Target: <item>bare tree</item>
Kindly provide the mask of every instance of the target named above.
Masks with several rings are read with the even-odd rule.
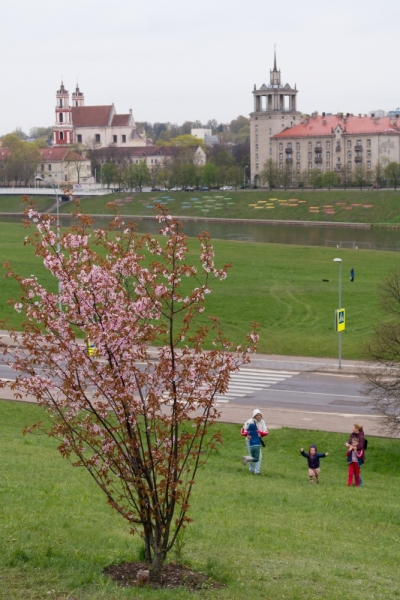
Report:
[[[381,417],[384,425],[391,433],[400,433],[400,269],[396,268],[382,282],[379,294],[384,317],[376,324],[372,340],[366,347],[366,356],[376,364],[373,368],[364,368],[361,375],[367,394],[370,398],[370,403]]]

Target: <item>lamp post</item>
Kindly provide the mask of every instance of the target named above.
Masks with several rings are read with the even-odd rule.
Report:
[[[342,302],[341,295],[341,291],[342,275],[342,259],[340,258],[336,258],[332,260],[339,264],[339,304],[338,308],[339,310],[342,308],[341,303]],[[341,369],[341,356],[342,352],[341,335],[341,331],[338,331],[338,351],[339,369]]]
[[[59,196],[56,188],[51,181],[47,180],[40,176],[36,176],[34,181],[41,181],[47,184],[52,187],[56,196],[56,209],[57,219],[56,223],[57,237],[57,254],[60,255],[60,230],[59,207]],[[58,278],[58,287],[59,307],[60,312],[61,310],[61,283]]]
[[[250,165],[246,165],[244,168],[244,190],[246,187],[246,170],[249,166]]]

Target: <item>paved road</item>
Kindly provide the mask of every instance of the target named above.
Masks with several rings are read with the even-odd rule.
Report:
[[[242,368],[239,373],[233,375],[227,394],[218,398],[218,404],[223,421],[242,424],[251,416],[253,408],[258,408],[262,411],[267,423],[270,428],[282,426],[349,433],[353,422],[361,422],[369,435],[386,435],[380,427],[378,418],[366,404],[358,374],[361,364],[354,361],[342,361],[342,369],[339,370],[337,360],[313,358],[260,355],[252,356],[251,364]],[[5,365],[0,363],[0,379],[13,380],[13,372]],[[12,394],[8,389],[0,390],[0,399],[12,399]],[[27,402],[33,398],[25,398]]]

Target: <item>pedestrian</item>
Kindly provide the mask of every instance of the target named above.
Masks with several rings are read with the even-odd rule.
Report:
[[[348,442],[345,443],[345,445],[349,450],[353,445],[354,438],[358,441],[357,445],[357,451],[361,451],[363,452],[362,456],[362,460],[359,466],[360,470],[363,463],[365,462],[365,449],[366,443],[364,433],[363,426],[359,424],[354,424]],[[361,471],[360,471],[359,476],[359,485],[362,486],[362,482]]]
[[[355,480],[355,486],[358,487],[360,486],[360,464],[362,464],[363,457],[364,451],[357,449],[358,443],[359,442],[358,438],[354,437],[352,444],[346,453],[348,463],[348,478],[347,485],[352,487],[353,476]]]
[[[309,448],[309,453],[305,452],[303,447],[300,450],[301,454],[306,458],[307,458],[309,471],[308,471],[310,484],[313,484],[313,478],[315,477],[317,485],[320,481],[319,477],[320,473],[320,459],[328,456],[328,452],[324,453],[318,453],[316,445],[312,444]]]
[[[248,437],[248,428],[251,423],[254,423],[257,429],[260,439],[261,445],[265,446],[264,445],[263,438],[268,435],[268,430],[260,410],[258,409],[254,409],[252,418],[247,420],[243,426],[241,430],[241,435],[247,438],[246,439],[247,455],[250,455],[250,447]],[[262,458],[261,446],[260,448],[259,461],[256,463],[248,461],[249,463],[249,471],[256,474],[260,474],[260,470]]]
[[[250,455],[244,456],[242,458],[242,462],[245,466],[248,463],[252,464],[256,464],[260,461],[261,445],[261,439],[257,428],[254,422],[250,422],[248,426],[247,435],[247,439],[250,451]],[[253,473],[254,471],[249,470]]]
[[[352,268],[350,272],[350,282],[354,282],[355,275],[354,268]]]

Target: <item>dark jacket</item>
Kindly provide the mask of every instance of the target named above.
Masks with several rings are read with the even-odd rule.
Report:
[[[250,423],[248,427],[248,432],[249,442],[249,446],[261,446],[261,443],[259,433],[257,428],[255,424],[254,423]]]
[[[311,455],[308,453],[304,451],[300,452],[303,456],[307,458],[308,463],[308,467],[312,469],[316,469],[320,467],[320,459],[325,457],[327,455],[324,453],[317,453],[313,455]]]
[[[348,443],[351,445],[352,445],[353,438],[358,438],[358,442],[357,449],[359,451],[364,450],[364,432],[362,431],[357,432],[359,433],[351,433]]]

